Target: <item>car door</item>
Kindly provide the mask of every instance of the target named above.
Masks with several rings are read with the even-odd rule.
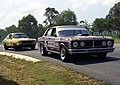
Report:
[[[50,32],[52,33],[49,33],[48,44],[48,50],[55,51],[55,38],[54,33],[56,29],[57,28],[52,28]]]
[[[51,45],[50,41],[51,39],[51,35],[52,29],[51,28],[47,30],[47,31],[42,38],[44,41],[44,45],[46,49],[46,50],[50,50]]]
[[[7,36],[4,41],[4,44],[8,46],[12,46],[12,35],[10,34],[8,35]]]

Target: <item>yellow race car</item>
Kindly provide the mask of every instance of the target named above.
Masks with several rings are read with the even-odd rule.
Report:
[[[2,42],[4,46],[4,49],[7,50],[10,48],[14,48],[12,49],[17,50],[23,47],[30,47],[32,50],[35,49],[36,41],[36,39],[29,38],[25,33],[11,33],[9,34],[8,34],[4,40]]]

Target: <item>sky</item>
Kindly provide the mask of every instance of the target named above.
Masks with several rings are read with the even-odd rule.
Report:
[[[105,18],[105,17],[109,12],[111,7],[113,7],[115,3],[116,3],[120,2],[120,0],[0,0],[0,29],[5,29],[5,27],[8,27],[14,24],[14,25],[18,26],[18,21],[22,19],[23,17],[29,15],[27,14],[32,14],[36,19],[38,22],[38,23],[42,24],[46,17],[44,16],[45,10],[47,7],[51,7],[56,9],[56,10],[60,12],[64,10],[70,9],[75,12],[75,13],[77,17],[77,21],[86,20],[90,23],[92,23],[95,19],[96,18]]]

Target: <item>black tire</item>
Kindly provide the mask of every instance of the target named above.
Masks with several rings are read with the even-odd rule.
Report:
[[[7,50],[8,50],[9,47],[6,45],[4,45],[4,49]]]
[[[19,50],[18,46],[15,44],[13,46],[14,51],[15,51]]]
[[[62,62],[67,62],[68,61],[68,57],[69,55],[66,50],[64,46],[61,46],[60,51],[60,57]]]
[[[46,51],[46,49],[43,44],[40,44],[40,52],[42,56],[47,56],[48,55],[48,51]]]
[[[97,54],[97,56],[99,59],[103,59],[106,58],[107,54],[108,53],[101,53]]]
[[[33,46],[31,46],[31,50],[35,50],[35,45]]]

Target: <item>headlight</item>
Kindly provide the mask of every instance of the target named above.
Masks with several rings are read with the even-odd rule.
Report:
[[[73,42],[73,47],[77,47],[78,46],[78,42]]]
[[[81,42],[80,45],[82,47],[86,46],[85,45],[85,42]]]
[[[107,44],[108,46],[112,46],[112,41],[108,41]]]
[[[106,42],[104,40],[102,43],[103,46],[106,46]]]

